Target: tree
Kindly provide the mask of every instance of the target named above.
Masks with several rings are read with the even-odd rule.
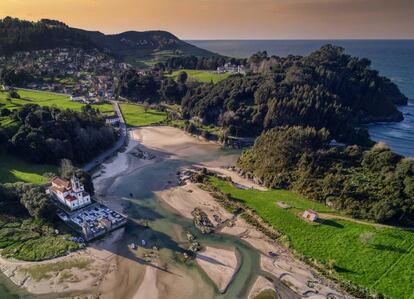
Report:
[[[186,83],[188,78],[188,74],[184,71],[181,71],[177,76],[177,82],[181,84],[185,84]]]
[[[89,173],[85,172],[81,169],[75,167],[71,161],[67,159],[63,159],[60,164],[59,172],[61,177],[65,179],[69,180],[74,176],[78,178],[84,186],[86,191],[92,195],[94,195],[94,188],[91,176],[90,177]]]
[[[150,106],[149,102],[145,101],[143,104],[144,112],[147,113],[150,107]]]
[[[20,96],[16,89],[12,88],[11,88],[8,93],[8,96],[11,98],[20,99]]]
[[[10,116],[11,112],[8,108],[2,108],[0,111],[0,116],[4,117],[9,116]]]
[[[13,187],[16,193],[20,199],[21,204],[25,207],[29,214],[33,217],[41,219],[51,219],[54,217],[56,208],[51,199],[49,195],[47,195],[44,188],[42,187],[24,183],[14,183]]]
[[[26,105],[19,109],[12,112],[11,117],[18,122],[19,126],[17,131],[9,140],[10,148],[17,154],[30,161],[40,163],[59,163],[61,159],[71,159],[77,163],[83,163],[88,161],[94,157],[100,152],[106,148],[110,147],[116,140],[116,134],[113,128],[105,125],[104,119],[97,109],[88,106],[84,106],[81,113],[68,110],[61,110],[56,108],[40,107],[37,105]]]

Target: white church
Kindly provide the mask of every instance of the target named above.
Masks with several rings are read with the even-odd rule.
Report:
[[[70,181],[57,177],[56,177],[51,181],[52,185],[49,189],[49,193],[56,199],[63,204],[72,210],[78,209],[90,204],[91,200],[90,194],[84,190],[84,186],[80,183],[79,179],[73,176]]]

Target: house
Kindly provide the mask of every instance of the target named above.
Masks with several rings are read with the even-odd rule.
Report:
[[[120,121],[119,117],[115,116],[110,116],[105,119],[106,124],[111,125],[116,125],[120,123]]]
[[[220,74],[226,73],[235,74],[245,74],[245,68],[243,65],[239,65],[237,66],[230,63],[226,63],[225,65],[217,68],[217,73]]]
[[[318,220],[318,215],[315,211],[308,209],[310,210],[305,210],[303,214],[303,218],[312,222],[314,222]]]
[[[70,181],[57,177],[56,177],[51,181],[52,185],[49,189],[49,193],[58,201],[69,208],[71,210],[75,210],[90,204],[91,202],[91,198],[89,194],[84,190],[84,186],[81,184],[79,179],[74,176]]]

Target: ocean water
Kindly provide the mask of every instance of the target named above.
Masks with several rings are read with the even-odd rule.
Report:
[[[328,43],[344,47],[346,52],[352,55],[360,57],[366,57],[372,61],[372,67],[380,72],[380,74],[389,78],[398,85],[400,89],[410,100],[408,106],[402,106],[398,108],[404,113],[404,121],[397,123],[380,123],[369,125],[369,131],[372,139],[376,141],[382,141],[386,143],[395,151],[400,154],[407,156],[414,156],[414,40],[193,40],[189,42],[195,45],[223,55],[238,57],[248,57],[256,52],[265,50],[271,55],[286,56],[290,54],[297,55],[306,55]]]

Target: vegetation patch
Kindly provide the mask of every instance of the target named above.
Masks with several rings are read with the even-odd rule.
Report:
[[[182,70],[177,70],[170,73],[165,73],[164,76],[167,77],[172,78],[176,80],[179,74],[183,71],[187,73],[188,75],[188,80],[190,81],[194,81],[202,83],[217,83],[223,80],[228,78],[231,74],[227,73],[220,74],[215,71],[205,70],[194,70],[184,69]]]
[[[228,182],[211,176],[208,181],[224,194],[228,194],[231,198],[253,210],[264,220],[286,236],[292,249],[306,260],[314,264],[318,264],[333,276],[344,282],[349,281],[374,293],[380,293],[392,298],[409,298],[413,296],[412,281],[414,274],[414,232],[396,228],[380,227],[371,224],[364,224],[338,219],[332,219],[326,220],[319,225],[312,225],[298,218],[296,212],[308,209],[312,209],[319,213],[334,213],[331,209],[319,203],[307,200],[292,192],[281,190],[260,191],[238,189]],[[282,200],[290,205],[291,209],[283,209],[275,203]]]
[[[88,270],[93,260],[87,259],[70,259],[54,263],[40,264],[23,269],[29,275],[36,281],[38,281],[51,278],[53,274],[61,272],[60,276],[60,280],[64,281],[73,278],[73,274],[68,271],[75,268],[82,270]]]
[[[277,299],[279,298],[274,290],[267,289],[262,291],[257,295],[253,298],[256,299]]]
[[[23,218],[11,218],[0,215],[0,248],[2,249],[1,254],[7,258],[13,258],[26,261],[38,261],[50,259],[67,254],[80,248],[80,245],[67,239],[71,235],[57,235],[54,229],[48,224],[33,218],[21,219]]]
[[[151,125],[156,124],[163,122],[166,118],[167,114],[164,112],[158,111],[154,109],[147,108],[142,105],[133,104],[125,103],[121,103],[120,105],[125,121],[128,126],[135,127]]]

